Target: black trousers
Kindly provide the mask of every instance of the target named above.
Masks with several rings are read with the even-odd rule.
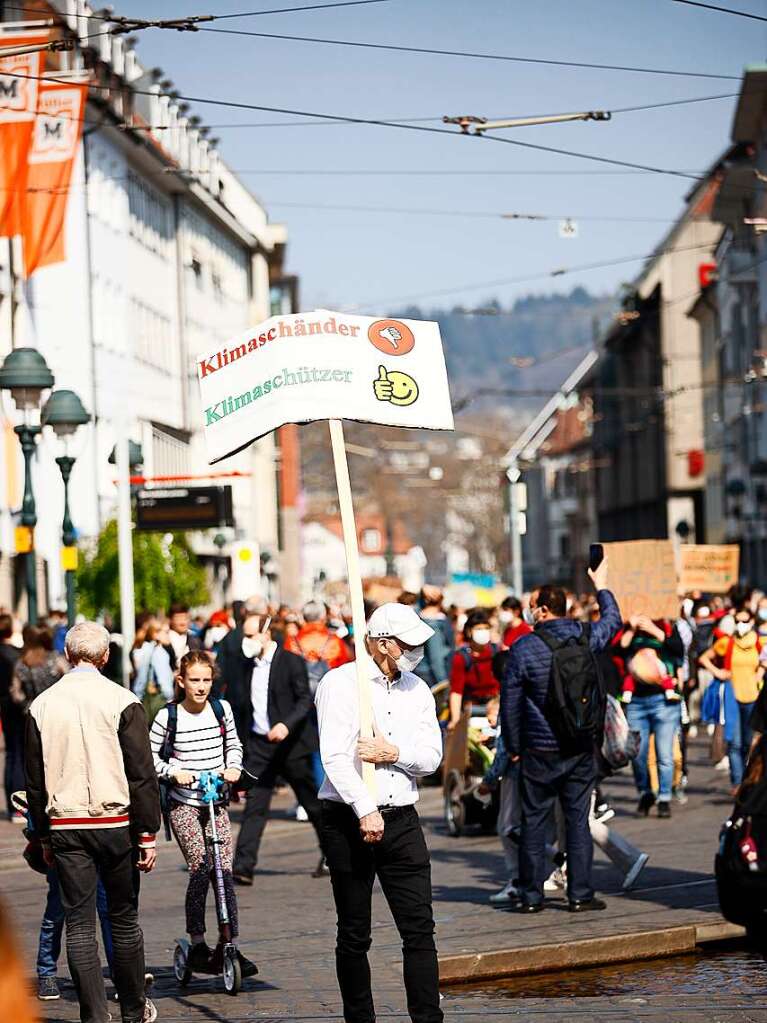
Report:
[[[522,825],[520,860],[520,878],[523,896],[527,902],[540,904],[544,899],[543,887],[550,865],[546,855],[546,839],[555,806],[555,799],[559,798],[565,818],[568,898],[572,901],[590,900],[594,894],[592,881],[593,843],[589,827],[590,800],[597,781],[596,765],[593,751],[566,758],[557,753],[528,751],[522,755],[521,783]]]
[[[278,746],[269,742],[262,736],[252,734],[248,742],[245,765],[249,773],[259,779],[248,791],[233,864],[233,874],[241,876],[251,876],[257,864],[259,848],[267,819],[273,791],[279,778],[284,779],[292,788],[298,801],[305,809],[322,845],[320,833],[320,808],[317,785],[314,774],[310,752],[296,756],[283,754]]]
[[[111,829],[89,829],[54,831],[51,838],[65,915],[68,965],[78,995],[81,1023],[103,1023],[108,1019],[106,996],[96,937],[96,889],[99,876],[104,886],[113,939],[113,980],[119,996],[123,1023],[138,1023],[142,1020],[145,1002],[144,983],[145,966],[143,936],[138,924],[137,907],[138,877],[136,866],[137,854],[127,827]]]
[[[371,944],[371,904],[374,879],[378,878],[403,943],[403,969],[409,1015],[414,1023],[441,1023],[444,1017],[440,1008],[438,967],[435,943],[429,854],[415,807],[405,807],[385,814],[384,838],[379,843],[367,844],[362,841],[358,819],[351,808],[341,803],[322,801],[322,830],[337,912],[336,968],[346,1023],[375,1023],[375,1013],[371,990],[371,977],[367,954]]]

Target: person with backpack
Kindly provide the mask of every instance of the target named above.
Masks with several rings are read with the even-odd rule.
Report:
[[[518,912],[537,913],[544,909],[544,885],[549,869],[545,843],[555,803],[558,797],[565,817],[568,909],[572,912],[605,909],[605,903],[595,897],[592,880],[593,843],[589,827],[589,812],[597,778],[595,744],[601,744],[604,727],[605,693],[595,655],[606,648],[622,623],[616,599],[607,589],[608,565],[606,557],[596,570],[588,572],[596,589],[601,619],[594,623],[579,623],[567,617],[567,599],[563,588],[546,584],[531,595],[530,602],[534,633],[517,639],[508,656],[501,691],[501,722],[503,739],[511,762],[520,761],[522,820],[520,860],[520,900],[509,908]]]
[[[716,680],[731,688],[734,700],[723,699],[731,784],[735,790],[742,782],[753,734],[750,721],[762,684],[765,669],[761,662],[762,640],[756,631],[753,616],[747,607],[743,606],[735,613],[735,632],[730,636],[723,636],[699,658],[700,666],[711,672]]]
[[[211,862],[209,858],[210,827],[209,812],[196,781],[201,772],[220,773],[229,784],[237,784],[242,772],[243,753],[230,704],[210,696],[214,678],[214,662],[208,651],[188,651],[181,659],[176,682],[183,695],[179,701],[172,701],[159,711],[151,725],[150,740],[156,773],[165,790],[164,812],[190,871],[185,902],[187,932],[190,938],[189,966],[193,972],[216,972],[214,952],[205,941],[206,922],[205,911],[208,889],[211,882]],[[232,873],[232,835],[227,807],[222,798],[215,806],[216,826],[221,845],[224,886],[233,939],[238,935],[238,913]],[[253,976],[258,969],[238,952],[243,976]]]
[[[459,723],[464,707],[476,703],[484,703],[499,695],[500,685],[493,671],[493,658],[498,652],[498,646],[492,642],[492,631],[489,615],[484,610],[473,610],[467,617],[463,631],[464,644],[457,649],[452,659],[450,676],[449,717],[447,725],[448,732],[453,732]]]

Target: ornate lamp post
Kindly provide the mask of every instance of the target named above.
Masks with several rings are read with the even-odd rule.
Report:
[[[14,428],[20,442],[24,458],[25,473],[20,525],[17,535],[17,552],[25,554],[25,569],[28,606],[28,619],[31,624],[37,623],[37,593],[36,562],[34,544],[34,528],[37,521],[35,501],[32,487],[31,464],[41,426],[31,421],[33,411],[40,408],[42,391],[51,388],[54,382],[54,377],[43,357],[35,348],[21,347],[10,352],[0,368],[0,390],[10,390],[16,407],[23,413],[24,422]]]
[[[90,417],[76,393],[70,390],[58,390],[52,392],[42,411],[41,421],[44,426],[50,426],[64,444],[65,454],[56,458],[64,485],[64,512],[62,528],[62,564],[65,574],[65,581],[68,624],[70,628],[75,623],[75,572],[77,565],[77,550],[75,546],[75,531],[71,520],[69,504],[69,482],[76,458],[69,454],[69,440],[80,426],[90,422]]]

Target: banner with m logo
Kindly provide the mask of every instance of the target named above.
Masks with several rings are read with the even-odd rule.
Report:
[[[0,237],[13,237],[22,231],[23,206],[27,183],[27,162],[38,99],[39,80],[43,67],[43,52],[0,57],[0,151],[2,155],[0,162]],[[50,39],[47,31],[30,31],[20,35],[0,33],[0,49],[36,44],[44,45]]]

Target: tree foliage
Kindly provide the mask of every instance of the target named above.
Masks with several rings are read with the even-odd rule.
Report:
[[[164,612],[173,603],[183,603],[192,606],[206,603],[209,599],[205,573],[183,534],[161,534],[133,531],[134,596],[137,611]],[[100,534],[93,550],[82,557],[77,576],[79,610],[89,618],[106,612],[118,619],[120,605],[118,559],[118,534],[116,520],[110,520]]]

